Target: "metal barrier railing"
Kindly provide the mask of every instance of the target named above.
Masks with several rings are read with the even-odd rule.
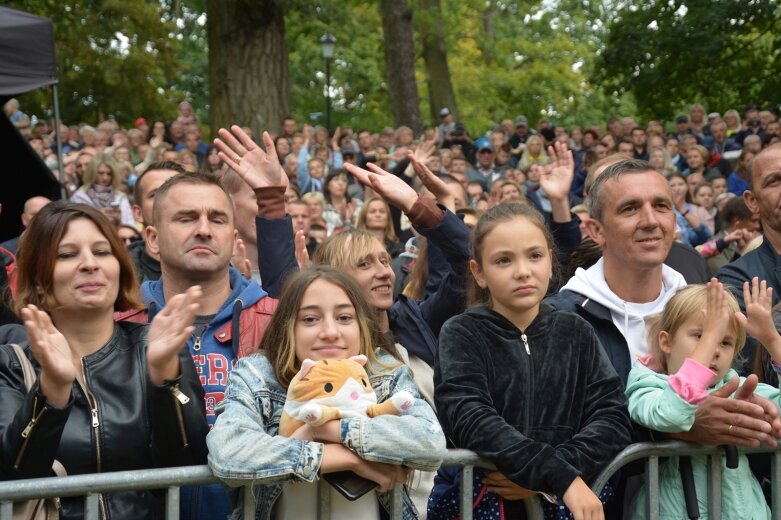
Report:
[[[98,520],[98,494],[103,493],[157,489],[166,489],[166,519],[179,519],[179,491],[181,487],[221,482],[212,473],[208,466],[186,466],[188,467],[165,468],[67,476],[2,482],[0,486],[0,520],[12,520],[13,502],[41,498],[85,496],[85,520]],[[466,450],[449,450],[443,462],[442,467],[462,467],[461,492],[461,520],[472,520],[473,468],[495,469],[494,465],[480,458],[473,452]],[[254,518],[255,507],[254,494],[249,484],[244,491],[244,519]],[[402,487],[398,486],[393,490],[391,518],[402,519]],[[320,492],[318,499],[318,519],[328,519],[330,510],[330,493]],[[542,519],[542,511],[539,501],[535,499],[525,500],[527,515],[530,520]],[[320,490],[327,490],[327,486],[320,486]]]
[[[632,444],[619,453],[594,481],[592,489],[597,495],[616,472],[630,463],[642,459],[647,459],[645,471],[645,484],[647,488],[646,519],[658,520],[660,515],[659,486],[659,457],[698,455],[708,456],[708,498],[709,518],[721,518],[721,460],[724,454],[723,448],[718,446],[708,446],[676,441],[664,441]],[[761,453],[770,453],[772,457],[771,462],[772,499],[771,516],[772,520],[781,520],[781,448],[759,447],[761,448],[740,448],[739,452],[744,454]]]
[[[0,520],[12,520],[12,502],[41,498],[85,496],[85,520],[98,520],[98,494],[103,493],[157,489],[166,489],[166,518],[179,519],[179,491],[181,487],[221,482],[212,473],[208,466],[189,466],[185,467],[127,471],[1,482],[0,488]],[[721,459],[725,453],[719,446],[706,446],[676,441],[655,442],[629,445],[605,468],[592,485],[592,489],[598,494],[613,475],[628,464],[641,459],[647,459],[644,484],[648,487],[647,518],[654,520],[659,518],[659,458],[669,456],[704,455],[709,457],[709,510],[711,518],[721,518]],[[473,472],[475,467],[495,470],[494,465],[468,450],[449,450],[442,463],[442,467],[462,467],[460,499],[461,520],[472,520]],[[772,520],[781,520],[781,449],[762,448],[740,449],[741,453],[772,453]],[[330,496],[325,485],[319,487],[318,519],[328,519],[330,510]],[[523,501],[529,520],[543,519],[541,503],[537,496]],[[391,519],[402,519],[402,487],[397,485],[392,494]],[[244,519],[254,518],[255,505],[254,495],[249,484],[244,491]]]

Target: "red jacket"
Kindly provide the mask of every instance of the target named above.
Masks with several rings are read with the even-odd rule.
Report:
[[[240,315],[238,349],[237,357],[241,358],[256,352],[263,338],[278,304],[278,299],[267,296],[260,299],[255,305],[243,309]],[[142,323],[148,323],[148,309],[117,312],[114,315],[115,320]],[[233,325],[232,321],[224,325],[214,333],[214,340],[223,344],[233,344]]]

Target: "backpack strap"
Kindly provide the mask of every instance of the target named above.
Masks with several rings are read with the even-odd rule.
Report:
[[[33,366],[32,365],[25,354],[23,348],[17,344],[10,344],[21,365],[26,389],[29,393],[35,382],[36,378]]]
[[[17,344],[10,344],[21,365],[23,373],[25,386],[28,393],[32,388],[36,379],[34,368],[25,354],[23,348]],[[55,459],[52,465],[52,469],[57,477],[67,476],[67,472],[63,465],[59,461]]]

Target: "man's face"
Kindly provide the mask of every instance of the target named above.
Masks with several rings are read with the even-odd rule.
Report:
[[[752,190],[744,192],[744,200],[753,213],[758,213],[764,229],[773,229],[776,233],[781,233],[781,148],[777,147],[771,151],[763,153],[755,157],[751,166]]]
[[[232,204],[228,197],[217,185],[187,184],[182,183],[174,186],[169,190],[157,215],[157,221],[146,230],[147,243],[151,252],[159,255],[163,272],[183,276],[190,280],[209,280],[225,271],[230,263],[237,233],[234,227]]]
[[[283,123],[283,130],[285,135],[292,136],[295,132],[297,128],[296,120],[292,119],[285,119]]]
[[[151,170],[144,174],[134,188],[139,191],[140,195],[141,205],[133,204],[133,212],[136,221],[142,223],[145,227],[152,224],[154,195],[164,182],[178,173],[173,170]]]
[[[76,166],[76,170],[78,177],[82,177],[87,170],[92,160],[92,155],[88,154],[81,154],[77,157]]]
[[[477,157],[479,163],[481,167],[485,169],[489,168],[493,165],[494,159],[494,153],[489,149],[483,149],[478,152]]]
[[[646,142],[646,132],[640,129],[636,129],[632,131],[631,137],[633,145],[639,148],[644,146]]]
[[[781,136],[781,124],[777,121],[773,122],[767,124],[766,134],[771,135],[777,136]]]
[[[106,134],[103,130],[97,130],[94,135],[94,146],[99,147],[105,147],[107,144],[108,138]]]
[[[666,149],[667,151],[671,157],[675,157],[679,152],[678,145],[678,140],[673,138],[671,138],[667,141],[666,145]]]
[[[621,265],[640,270],[660,268],[671,248],[675,229],[675,217],[670,187],[662,175],[654,171],[626,174],[608,181],[602,187],[603,210],[599,221],[592,218],[587,223],[589,232],[596,242],[602,247],[605,260],[615,266]]]
[[[197,153],[200,143],[197,134],[187,133],[185,145],[188,150],[193,153]]]
[[[722,123],[711,124],[711,133],[713,138],[716,143],[723,143],[726,139],[726,125]]]
[[[451,176],[454,172],[461,173],[465,173],[467,168],[467,164],[465,160],[461,158],[453,158],[451,165]]]
[[[371,147],[372,135],[367,131],[363,131],[358,134],[357,139],[358,137],[358,143],[361,151],[368,151]]]
[[[626,154],[627,155],[631,157],[634,153],[633,143],[623,141],[618,144],[618,153]]]
[[[294,232],[303,231],[305,236],[309,234],[310,216],[309,205],[296,203],[288,205],[287,212],[291,218]]]

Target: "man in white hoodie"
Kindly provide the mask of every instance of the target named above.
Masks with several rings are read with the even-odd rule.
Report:
[[[603,250],[603,257],[588,270],[578,269],[574,277],[555,295],[545,300],[557,309],[575,312],[591,324],[624,385],[632,364],[638,357],[649,354],[644,319],[659,313],[678,288],[687,285],[682,275],[664,264],[673,242],[675,223],[672,195],[666,179],[647,162],[639,160],[624,160],[609,165],[594,181],[589,190],[589,212],[591,217],[586,224],[589,233]],[[760,441],[775,444],[770,425],[764,418],[765,411],[777,422],[778,414],[771,402],[752,396],[753,388],[749,385],[741,391],[742,400],[726,399],[738,386],[725,390],[724,398],[706,400],[701,407],[706,413],[699,413],[692,432],[681,434],[681,438],[708,444],[736,444],[755,447]]]

